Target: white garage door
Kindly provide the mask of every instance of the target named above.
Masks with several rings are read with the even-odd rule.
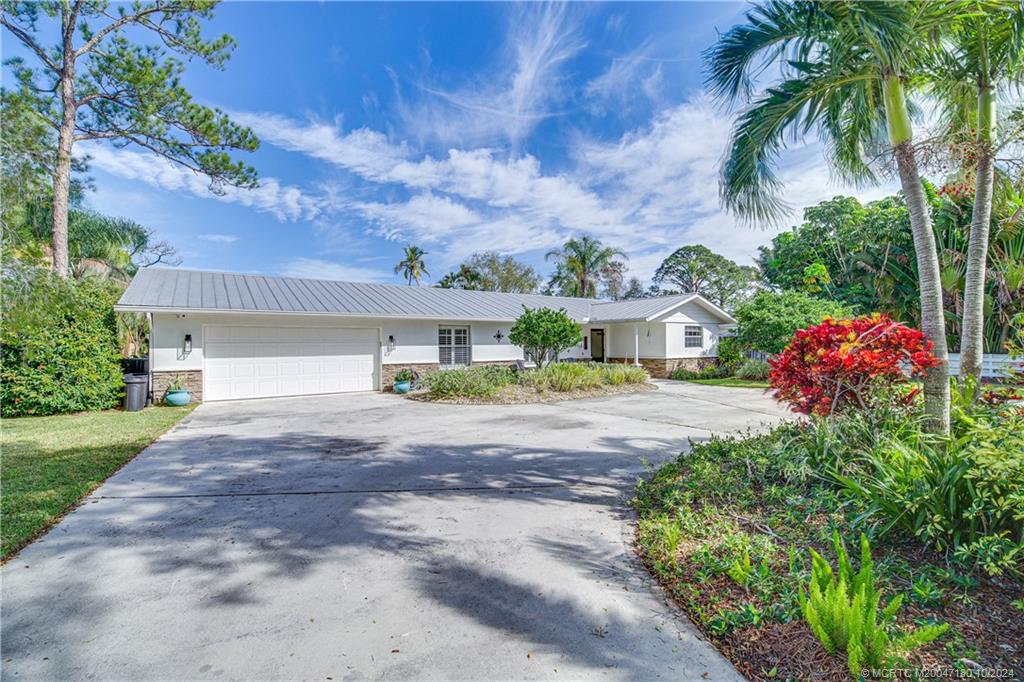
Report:
[[[204,327],[204,400],[210,401],[374,390],[376,386],[375,376],[377,364],[378,332],[374,329],[287,327],[219,326]]]

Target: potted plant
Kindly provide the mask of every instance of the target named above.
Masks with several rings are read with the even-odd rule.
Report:
[[[184,381],[180,375],[176,375],[168,385],[164,399],[168,405],[178,406],[187,405],[190,401],[190,394],[187,388],[185,388]]]
[[[418,376],[415,371],[409,368],[402,368],[395,376],[393,386],[394,393],[403,394],[408,393],[414,386],[418,378]]]

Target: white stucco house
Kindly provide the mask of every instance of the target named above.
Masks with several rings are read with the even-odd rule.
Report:
[[[736,322],[726,312],[696,293],[616,302],[602,300],[264,276],[204,271],[149,268],[139,271],[115,307],[117,311],[147,313],[151,327],[150,367],[154,397],[159,398],[174,377],[182,379],[197,400],[210,401],[389,389],[397,370],[408,366],[421,372],[439,368],[484,363],[512,363],[524,357],[521,349],[507,341],[509,329],[524,307],[563,309],[583,326],[583,343],[561,355],[565,358],[642,364],[653,376],[664,377],[678,366],[698,367],[716,361],[719,333]]]

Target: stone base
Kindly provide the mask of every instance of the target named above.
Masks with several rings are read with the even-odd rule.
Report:
[[[653,378],[667,378],[676,369],[681,367],[693,371],[698,371],[710,365],[716,365],[718,361],[717,357],[696,357],[694,358],[640,358],[639,362]],[[631,358],[614,357],[605,359],[610,363],[633,364],[635,359]]]
[[[201,370],[189,370],[185,371],[153,371],[152,377],[153,402],[162,402],[169,386],[176,377],[180,379],[182,384],[190,393],[192,402],[201,403],[203,399],[203,383]]]

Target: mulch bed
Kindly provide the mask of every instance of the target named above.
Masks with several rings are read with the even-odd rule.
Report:
[[[622,384],[615,386],[607,385],[597,388],[565,392],[539,391],[532,387],[520,385],[511,385],[500,388],[493,396],[486,398],[465,397],[437,399],[431,398],[426,391],[416,391],[406,395],[407,399],[435,403],[467,405],[505,405],[560,402],[564,401],[652,391],[657,390],[655,385],[648,383],[639,384]]]
[[[1010,604],[1013,600],[1024,598],[1024,584],[1008,578],[977,575],[980,585],[969,592],[970,599],[967,603],[948,593],[939,605],[927,607],[905,598],[899,614],[899,624],[905,629],[927,620],[947,623],[963,639],[947,652],[948,634],[909,655],[909,668],[946,671],[948,677],[956,678],[951,661],[959,659],[960,667],[978,672],[983,668],[1003,671],[1002,677],[1020,679],[1024,674],[1024,612]],[[747,678],[760,682],[783,680],[851,680],[844,655],[830,656],[801,619],[786,623],[767,623],[735,630],[726,636],[716,635],[694,618],[694,624]],[[729,609],[751,599],[747,592],[724,574],[701,580],[687,559],[688,549],[684,543],[679,571],[672,581],[661,581],[663,587],[684,612],[689,608],[683,593],[689,591],[705,610]],[[915,565],[942,565],[942,557],[921,547],[899,546],[888,549]],[[886,599],[895,595],[894,589],[886,589]],[[896,586],[903,592],[911,591],[908,586]]]

